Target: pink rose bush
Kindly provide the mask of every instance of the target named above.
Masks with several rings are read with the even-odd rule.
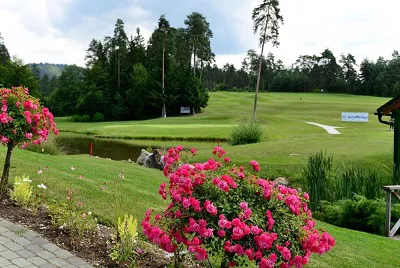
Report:
[[[0,142],[8,147],[8,154],[11,156],[12,149],[19,144],[23,148],[27,147],[29,141],[35,144],[40,144],[47,141],[48,135],[52,132],[57,135],[59,131],[56,127],[53,115],[49,110],[49,109],[40,105],[39,100],[29,95],[29,88],[17,87],[10,88],[0,88],[1,102],[0,125]],[[8,178],[8,174],[7,161],[6,159],[5,167],[2,178],[1,185],[6,185]]]
[[[249,167],[237,167],[231,164],[229,157],[219,161],[226,153],[222,147],[216,147],[213,152],[216,158],[210,158],[207,162],[190,165],[186,163],[181,163],[183,153],[182,146],[175,148],[170,148],[164,159],[165,163],[164,174],[169,180],[169,186],[165,183],[161,184],[159,192],[163,199],[169,198],[171,202],[165,211],[151,219],[151,210],[148,210],[142,223],[143,231],[150,241],[167,251],[179,256],[179,251],[185,248],[199,261],[208,259],[210,254],[222,257],[221,267],[241,266],[246,262],[254,262],[261,268],[276,267],[302,267],[307,264],[312,253],[322,254],[330,250],[336,241],[326,232],[315,229],[315,223],[307,204],[309,199],[308,194],[283,186],[275,187],[273,182],[261,178],[254,174],[260,172],[260,166],[255,160],[251,161]]]

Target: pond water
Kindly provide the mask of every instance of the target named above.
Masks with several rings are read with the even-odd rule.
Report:
[[[168,148],[163,148],[159,146],[153,147],[147,142],[143,142],[143,144],[134,144],[123,142],[113,139],[98,139],[91,137],[57,137],[57,143],[62,149],[65,153],[70,155],[83,154],[90,154],[90,143],[93,142],[93,156],[97,156],[103,158],[110,158],[113,160],[126,160],[131,159],[132,161],[136,161],[141,152],[142,149],[146,149],[150,146],[153,150],[156,149],[160,149],[164,150]]]

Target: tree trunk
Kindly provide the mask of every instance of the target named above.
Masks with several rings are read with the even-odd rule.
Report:
[[[11,159],[12,153],[14,146],[12,141],[10,141],[7,146],[7,152],[3,170],[3,172],[0,184],[0,190],[3,191],[4,191],[6,186],[7,186],[8,182],[10,166]]]
[[[194,47],[194,66],[193,64],[194,72],[194,76],[196,72],[196,47]]]
[[[262,65],[263,54],[265,41],[265,37],[266,29],[265,30],[264,37],[263,39],[261,51],[260,56],[259,65],[258,76],[257,80],[256,91],[254,105],[253,117],[253,121],[256,122],[256,113],[258,97],[258,93],[260,84],[261,73]]]
[[[164,34],[163,41],[163,45],[162,62],[162,85],[163,95],[165,92],[165,32]],[[166,107],[165,100],[163,101],[162,116],[163,118],[166,117]]]

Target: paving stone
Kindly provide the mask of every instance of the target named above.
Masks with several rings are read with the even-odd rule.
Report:
[[[24,248],[20,245],[14,242],[10,241],[10,243],[4,244],[4,246],[13,251],[15,251],[23,249]]]
[[[87,263],[81,259],[75,256],[71,257],[65,260],[67,261],[71,264],[72,264],[78,267],[84,267],[82,266],[87,265]]]
[[[0,233],[2,233],[8,231],[8,229],[2,226],[0,226]]]
[[[51,243],[47,243],[40,246],[43,248],[51,252],[55,251],[59,249],[60,248],[55,245]]]
[[[1,236],[0,237],[0,244],[7,244],[11,242],[11,240],[5,237]]]
[[[4,257],[0,257],[0,267],[6,266],[7,265],[11,265],[12,263],[5,258]]]
[[[19,267],[13,264],[10,264],[12,265],[8,265],[1,268],[17,268]]]
[[[19,237],[12,240],[14,241],[14,242],[22,246],[24,246],[28,244],[33,243],[31,241],[23,237]]]
[[[66,259],[65,258],[73,257],[73,253],[72,255],[71,253],[67,251],[62,249],[59,249],[57,250],[53,252],[51,252],[57,256],[58,257]]]
[[[27,231],[23,233],[22,236],[29,239],[30,238],[37,237],[38,235],[38,234],[30,230],[25,230]]]
[[[0,252],[2,251],[9,250],[7,248],[0,244]]]
[[[20,250],[14,252],[16,253],[20,256],[26,259],[29,258],[34,257],[35,255],[34,253],[28,250],[24,249]]]
[[[33,264],[38,266],[46,264],[48,264],[48,262],[42,258],[37,256],[33,257],[26,259]]]
[[[41,245],[49,243],[49,241],[48,240],[43,238],[39,236],[37,237],[35,237],[31,238],[31,241],[38,245]]]
[[[45,264],[41,266],[39,267],[41,268],[57,268],[55,265],[51,264]]]
[[[17,232],[25,229],[22,227],[22,226],[14,224],[11,225],[7,228],[11,231],[19,233]]]
[[[15,233],[14,231],[7,231],[3,233],[2,232],[2,236],[6,237],[10,239],[16,238],[18,237]]]
[[[31,264],[31,263],[23,258],[16,258],[18,259],[13,259],[10,261],[19,267],[23,267],[30,266]]]
[[[33,253],[37,253],[38,252],[43,251],[43,248],[36,244],[32,243],[33,244],[29,244],[25,246],[25,249],[32,251]]]
[[[58,267],[64,267],[68,265],[69,265],[69,263],[62,259],[57,257],[58,258],[49,259],[48,261]]]
[[[56,257],[55,255],[48,251],[42,250],[44,251],[37,252],[36,254],[42,258],[47,260],[52,258]]]
[[[19,258],[19,256],[15,253],[9,250],[4,251],[0,252],[0,256],[5,258],[9,260],[12,259]]]

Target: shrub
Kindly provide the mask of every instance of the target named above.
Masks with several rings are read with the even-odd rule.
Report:
[[[384,235],[386,214],[386,203],[384,199],[370,200],[363,196],[356,195],[351,199],[342,200],[335,202],[321,202],[321,206],[319,211],[314,213],[315,217],[321,220],[332,224],[338,226],[371,233],[375,234]],[[400,217],[400,204],[394,204],[392,208],[392,223],[395,224]]]
[[[10,89],[6,88],[0,88],[1,102],[2,104],[0,118],[1,123],[0,130],[0,140],[2,144],[7,146],[7,152],[4,165],[3,173],[0,185],[0,190],[4,189],[8,182],[9,173],[13,149],[20,144],[22,148],[26,148],[29,142],[36,144],[40,144],[46,141],[49,134],[53,131],[57,136],[58,132],[53,115],[49,110],[49,109],[40,105],[39,100],[29,95],[29,91],[27,88],[19,87],[14,87]]]
[[[49,216],[50,214],[52,224],[56,226],[69,231],[71,235],[76,235],[82,237],[86,234],[89,234],[94,232],[97,225],[97,222],[90,212],[86,213],[81,211],[67,203],[63,202],[55,202],[48,204]]]
[[[134,262],[135,258],[138,254],[136,251],[137,249],[137,240],[138,236],[137,227],[137,220],[131,215],[129,216],[125,213],[123,221],[119,216],[118,220],[117,231],[117,236],[113,238],[112,245],[113,243],[110,253],[110,258],[119,262],[129,261]]]
[[[250,123],[241,123],[237,126],[234,127],[229,139],[229,143],[232,145],[242,145],[247,144],[256,143],[260,142],[263,135],[263,131],[261,126],[257,123],[252,122]]]
[[[246,261],[255,263],[262,267],[287,267],[292,266],[301,267],[307,263],[310,255],[314,252],[321,254],[329,250],[335,243],[334,239],[326,232],[320,233],[315,229],[315,223],[307,206],[308,194],[283,186],[275,187],[273,182],[259,178],[256,173],[260,171],[258,163],[252,159],[248,167],[237,167],[232,165],[229,158],[225,158],[222,163],[213,158],[204,163],[196,163],[192,165],[181,163],[182,156],[182,146],[169,149],[165,158],[164,175],[169,178],[169,190],[166,189],[166,183],[161,184],[159,194],[165,199],[169,196],[172,201],[166,210],[159,214],[151,221],[151,210],[146,211],[146,217],[142,222],[143,232],[150,241],[169,252],[175,252],[175,256],[178,262],[182,247],[186,247],[189,252],[193,253],[196,260],[204,260],[208,258],[208,254],[217,255],[221,260],[221,267],[243,266]],[[212,153],[221,158],[226,152],[220,147],[216,147]]]
[[[71,121],[74,122],[81,122],[81,116],[76,114],[77,115],[73,115],[71,118]]]
[[[93,117],[93,122],[103,122],[104,120],[104,115],[102,113],[96,112]]]
[[[71,119],[72,122],[91,122],[91,119],[89,115],[73,115]]]
[[[28,179],[30,178],[24,176],[20,177],[16,176],[14,182],[14,187],[12,191],[11,189],[10,195],[12,200],[16,201],[18,205],[25,207],[28,207],[32,201],[33,189],[32,185],[31,187],[32,180]]]

